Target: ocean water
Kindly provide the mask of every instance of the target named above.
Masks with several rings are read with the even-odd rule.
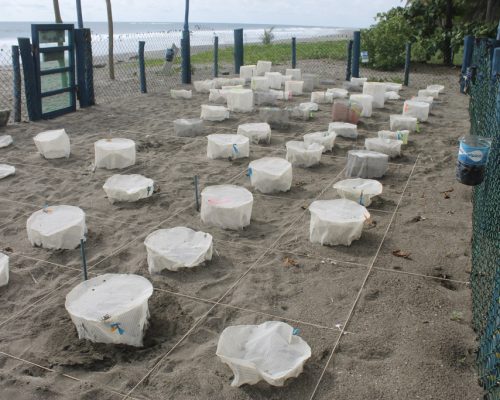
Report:
[[[165,45],[164,41],[172,42],[179,46],[183,24],[178,22],[114,22],[114,30],[115,52],[118,54],[126,49],[137,47],[138,40],[146,40],[146,50],[157,50],[164,49]],[[233,30],[237,28],[244,28],[244,42],[259,42],[264,29],[268,29],[273,25],[206,23],[190,22],[191,42],[193,46],[211,44],[215,35],[219,35],[219,43],[223,45],[232,43],[233,37]],[[274,29],[275,40],[284,40],[293,37],[298,39],[341,34],[345,29],[332,27],[285,25],[276,25]],[[17,37],[31,37],[31,22],[0,22],[0,51],[9,52],[11,46],[17,44]],[[92,29],[92,42],[108,42],[107,22],[86,22],[84,27]]]

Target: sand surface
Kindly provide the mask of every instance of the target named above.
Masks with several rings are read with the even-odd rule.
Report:
[[[140,399],[310,399],[345,399],[350,400],[481,399],[474,367],[475,336],[470,326],[471,311],[469,286],[471,221],[471,190],[455,181],[454,170],[458,138],[469,131],[467,97],[458,94],[457,75],[438,73],[435,77],[427,72],[427,83],[441,83],[447,86],[420,133],[411,135],[402,157],[393,160],[382,182],[385,191],[369,207],[373,222],[365,227],[362,238],[349,246],[323,247],[309,242],[309,204],[315,199],[338,198],[332,184],[342,179],[348,149],[363,148],[364,139],[389,128],[389,113],[401,113],[403,100],[390,102],[360,123],[358,140],[338,138],[332,153],[323,154],[320,166],[308,169],[294,168],[292,190],[272,197],[253,191],[245,173],[248,162],[265,156],[285,156],[285,141],[301,138],[304,133],[326,130],[330,117],[329,106],[323,104],[312,121],[294,121],[288,131],[274,130],[270,145],[251,145],[250,159],[207,160],[205,138],[175,138],[172,121],[180,117],[198,117],[208,95],[195,93],[192,100],[172,100],[167,93],[135,95],[48,121],[10,125],[0,133],[13,135],[16,144],[0,151],[0,162],[16,165],[17,175],[0,181],[0,249],[10,256],[11,274],[9,286],[0,289],[0,399],[119,399],[124,397]],[[144,348],[95,344],[77,338],[75,329],[64,307],[65,296],[81,278],[79,250],[51,251],[32,247],[27,239],[26,220],[32,212],[46,205],[65,204],[79,206],[86,212],[88,229],[87,256],[90,276],[111,272],[143,274],[156,288],[150,300],[151,323],[145,335]],[[313,350],[302,374],[278,389],[265,384],[231,388],[232,371],[217,359],[215,351],[220,333],[228,325],[260,323],[269,320],[282,320],[297,328]],[[144,238],[154,230],[184,225],[214,235],[214,259],[204,266],[152,276],[148,273]],[[92,168],[95,141],[110,137],[130,138],[137,142],[137,163],[119,173],[139,173],[155,180],[160,190],[150,198],[133,204],[109,203],[101,186],[115,172]],[[214,184],[231,183],[247,187],[255,193],[251,226],[238,232],[204,226],[194,206],[193,175],[199,175],[201,188]],[[41,131],[64,127],[71,138],[72,153],[69,159],[47,161],[37,154],[32,137]],[[207,133],[235,133],[238,123],[259,122],[258,113],[233,115],[223,123],[207,123]],[[420,87],[415,84],[401,92],[403,99],[414,95]],[[395,249],[411,253],[408,259],[393,256]],[[284,262],[285,258],[296,260],[297,267]],[[307,95],[293,101],[308,101]]]

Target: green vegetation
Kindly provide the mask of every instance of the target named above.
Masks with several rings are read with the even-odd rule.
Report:
[[[448,65],[461,62],[460,54],[464,36],[469,34],[478,37],[494,37],[496,33],[497,22],[500,17],[500,3],[493,0],[407,0],[405,7],[395,7],[385,13],[379,13],[376,17],[377,23],[368,29],[362,30],[362,49],[369,52],[369,65],[373,67],[388,70],[395,69],[404,66],[405,56],[405,43],[412,42],[412,61],[440,63]]]
[[[324,41],[297,43],[297,60],[314,59],[323,59],[342,60],[346,58],[346,51],[347,41],[344,40],[340,41]],[[291,61],[291,43],[276,43],[268,45],[254,44],[246,44],[244,47],[244,54],[245,64],[254,64],[259,60],[266,60],[271,61],[275,64],[285,63]],[[213,63],[213,51],[210,50],[192,54],[191,58],[191,62],[195,64],[208,64]],[[219,63],[233,63],[233,47],[224,47],[219,49]]]
[[[271,44],[275,37],[274,32],[273,34],[274,27],[271,27],[269,30],[265,29],[263,34],[261,37],[262,44],[266,45]]]

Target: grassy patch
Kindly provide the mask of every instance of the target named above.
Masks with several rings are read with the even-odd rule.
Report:
[[[347,41],[321,41],[317,42],[297,43],[297,60],[318,59],[323,59],[342,60],[346,58],[346,51]],[[285,43],[277,43],[267,45],[259,44],[248,44],[244,46],[244,56],[245,64],[254,64],[259,60],[273,61],[274,65],[291,61],[291,44]],[[191,61],[194,64],[208,64],[213,63],[213,50],[192,54]],[[219,49],[219,63],[233,63],[234,59],[233,52],[233,47],[225,47]],[[180,63],[180,58],[175,61]]]

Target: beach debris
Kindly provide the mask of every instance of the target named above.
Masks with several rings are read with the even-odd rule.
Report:
[[[440,192],[440,194],[443,194],[444,199],[448,199],[450,198],[449,194],[453,192],[454,190],[455,189],[451,188],[450,189]]]
[[[290,257],[285,257],[283,260],[283,265],[285,268],[298,267],[300,266],[298,261]]]
[[[414,217],[408,222],[412,222],[417,223],[415,222],[425,221],[427,218],[424,216],[418,215]]]
[[[394,250],[392,253],[394,256],[402,258],[411,260],[411,253],[407,251],[404,251],[400,249],[396,249],[398,250]]]

